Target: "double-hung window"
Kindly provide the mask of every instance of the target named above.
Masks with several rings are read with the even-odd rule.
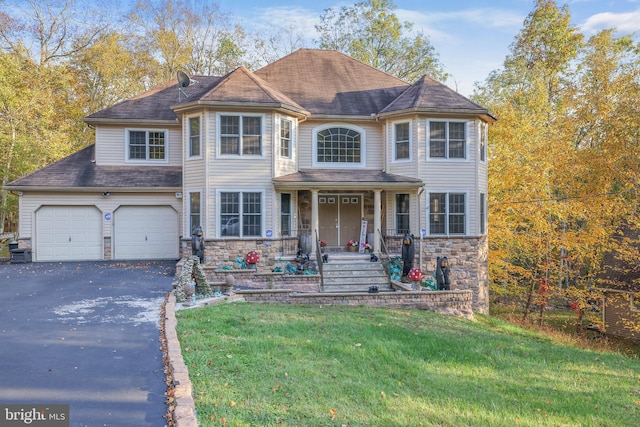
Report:
[[[403,122],[401,123],[395,123],[393,128],[394,134],[394,145],[395,151],[394,156],[394,160],[411,160],[410,129],[410,122]]]
[[[220,129],[220,155],[262,155],[262,116],[232,115],[220,115],[219,123]]]
[[[190,228],[191,234],[196,227],[201,225],[201,192],[189,192],[189,208]]]
[[[429,157],[433,159],[465,159],[467,148],[467,130],[466,122],[446,121],[429,121]]]
[[[126,129],[127,160],[131,161],[167,162],[168,158],[168,132],[165,130],[150,130]]]
[[[429,233],[432,235],[461,235],[465,234],[466,218],[465,193],[429,193]]]
[[[262,236],[262,192],[219,192],[220,200],[219,204],[220,210],[220,221],[221,229],[220,234],[223,236],[248,237]]]
[[[291,221],[292,213],[291,198],[291,194],[287,193],[282,193],[281,196],[280,213],[281,211],[281,236],[291,236]]]
[[[409,194],[396,194],[396,234],[399,235],[410,234],[409,211]]]
[[[280,119],[280,157],[287,158],[292,158],[292,121],[287,119]]]
[[[194,117],[188,117],[188,130],[189,152],[189,157],[197,157],[201,155],[201,125],[200,116]]]

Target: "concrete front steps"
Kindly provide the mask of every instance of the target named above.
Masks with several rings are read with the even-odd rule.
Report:
[[[392,291],[391,285],[388,277],[381,262],[370,262],[370,254],[332,253],[328,253],[328,262],[323,264],[323,292],[367,292],[371,286],[377,286],[379,291]]]

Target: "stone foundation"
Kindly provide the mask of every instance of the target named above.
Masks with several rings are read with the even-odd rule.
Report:
[[[447,257],[449,262],[451,287],[456,290],[471,290],[473,295],[472,306],[475,312],[488,314],[489,308],[488,245],[487,237],[450,237],[425,237],[422,242],[422,266],[424,277],[431,277],[435,271],[436,257]],[[232,266],[238,256],[244,258],[249,251],[254,250],[260,254],[260,261],[257,265],[257,273],[268,275],[261,277],[251,272],[251,280],[260,283],[272,284],[266,288],[281,289],[288,286],[280,284],[285,280],[289,282],[300,281],[295,285],[307,285],[311,279],[299,279],[305,276],[294,275],[295,279],[276,280],[276,276],[268,276],[276,265],[282,264],[284,260],[293,260],[292,256],[286,257],[282,255],[284,244],[282,239],[258,239],[254,240],[238,239],[213,239],[205,241],[205,269],[219,270],[226,266]],[[182,246],[182,256],[188,258],[191,254],[191,239],[184,239]],[[224,281],[219,276],[224,273],[215,273],[208,272],[207,277],[214,282]],[[416,253],[415,266],[419,265],[420,256],[419,246],[420,240],[416,239]],[[303,286],[300,289],[309,289]]]

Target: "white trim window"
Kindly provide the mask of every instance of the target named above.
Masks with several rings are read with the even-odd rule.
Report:
[[[280,199],[280,220],[281,236],[292,236],[292,193],[281,193]]]
[[[480,154],[480,161],[485,162],[487,158],[487,152],[488,130],[488,125],[485,123],[481,123],[480,126],[480,142],[479,146]]]
[[[468,133],[467,128],[467,122],[461,121],[444,121],[430,120],[429,127],[428,155],[430,159],[467,159],[467,137]]]
[[[288,159],[292,159],[293,145],[293,132],[293,123],[290,119],[280,118],[280,157]]]
[[[125,129],[126,149],[126,161],[131,162],[160,162],[164,163],[168,162],[168,144],[169,136],[167,130],[155,129]]]
[[[201,191],[193,191],[189,193],[189,219],[190,233],[193,234],[195,227],[202,225],[201,218],[202,207],[201,204]]]
[[[396,200],[396,204],[395,208],[396,212],[396,234],[399,235],[410,234],[410,195],[406,193],[400,193],[395,196]]]
[[[314,166],[332,167],[339,168],[347,167],[351,168],[356,167],[364,167],[366,162],[365,143],[366,137],[364,129],[354,126],[339,124],[331,124],[313,129]]]
[[[202,139],[201,120],[201,116],[192,116],[187,119],[188,125],[187,129],[188,135],[189,157],[200,157],[202,151],[201,149],[202,145],[201,141]]]
[[[397,122],[393,124],[394,156],[393,157],[394,161],[410,161],[411,159],[412,146],[411,135],[411,122],[407,121],[408,122]]]
[[[466,193],[454,192],[434,192],[429,194],[429,235],[464,235],[466,232]]]
[[[218,194],[220,236],[225,237],[261,237],[263,226],[263,193],[260,191],[220,191]]]
[[[262,144],[264,131],[263,126],[263,115],[251,115],[245,114],[241,115],[229,113],[222,113],[218,115],[218,127],[219,131],[218,146],[218,151],[221,156],[263,156]]]

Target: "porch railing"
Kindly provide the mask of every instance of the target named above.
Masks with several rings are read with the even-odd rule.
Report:
[[[311,231],[308,229],[300,229],[298,230],[288,230],[285,234],[281,234],[280,238],[281,242],[281,251],[283,256],[295,256],[298,254],[298,250],[301,249],[303,253],[310,253],[312,248]]]
[[[378,230],[381,236],[381,240],[386,247],[388,254],[401,254],[402,250],[402,242],[403,238],[406,233],[395,229],[386,229],[381,232]]]
[[[384,236],[378,228],[377,232],[380,237],[381,246],[379,252],[380,253],[379,258],[380,262],[381,262],[388,277],[391,278],[390,263],[390,257]]]

